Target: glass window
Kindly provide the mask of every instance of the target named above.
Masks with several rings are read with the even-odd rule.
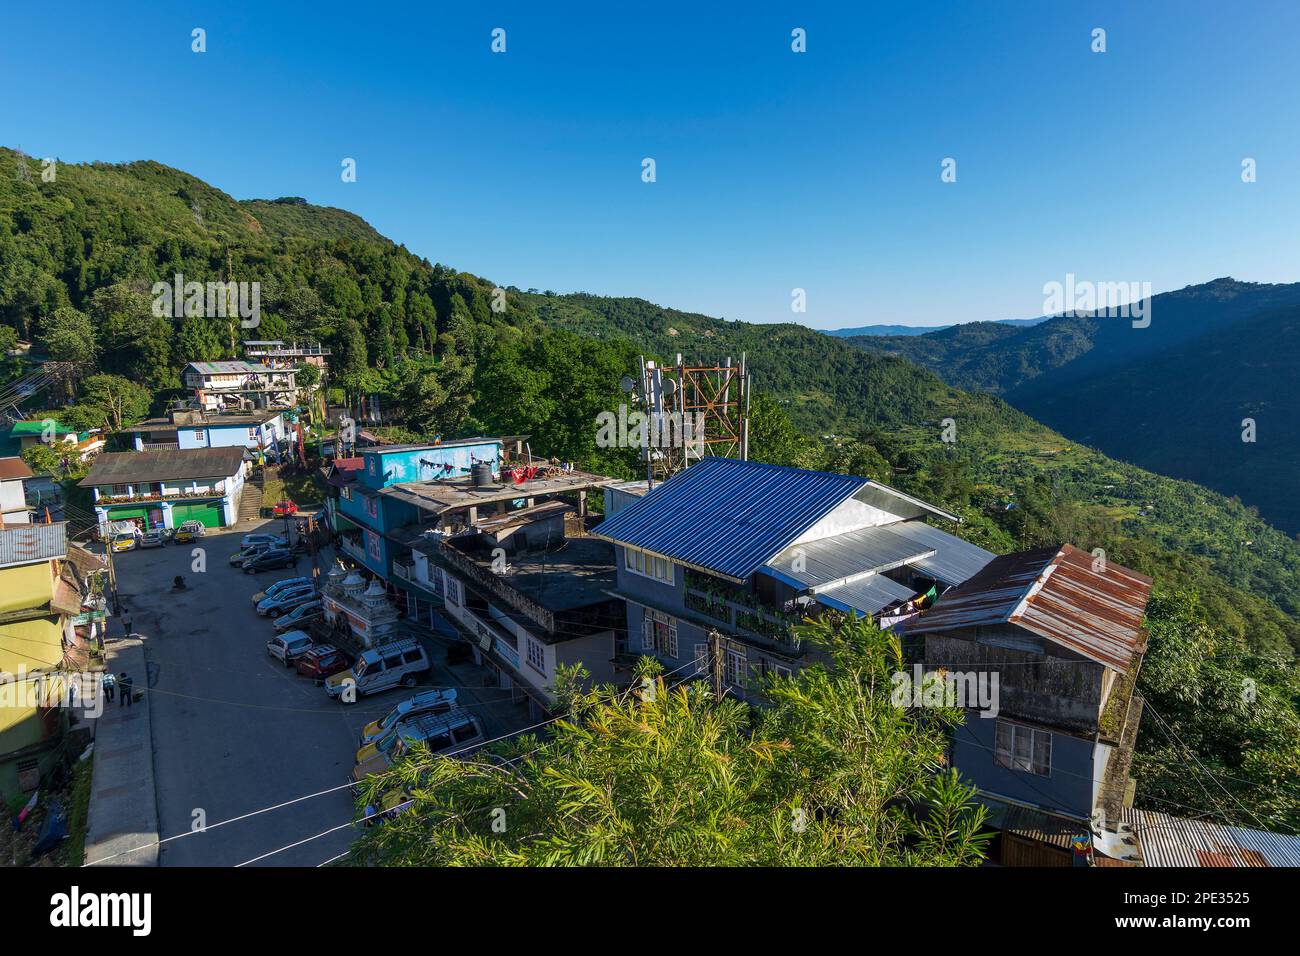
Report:
[[[1050,732],[1000,720],[997,722],[994,753],[996,764],[1015,770],[1049,776],[1051,769],[1052,736]]]

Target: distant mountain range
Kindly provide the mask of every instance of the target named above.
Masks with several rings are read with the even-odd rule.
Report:
[[[828,335],[841,338],[848,338],[860,336],[882,337],[887,336],[918,336],[955,327],[951,325],[916,326],[881,324],[830,330],[825,330]],[[994,324],[1016,326],[1031,326],[1047,321],[1046,317],[1029,319],[1013,319],[995,320]]]
[[[1149,469],[1201,483],[1257,507],[1266,519],[1292,534],[1300,533],[1300,504],[1294,489],[1300,470],[1300,284],[1249,284],[1225,278],[1151,297],[1151,324],[1143,329],[1124,318],[1062,316],[1019,327],[998,323],[971,323],[916,336],[852,336],[846,341],[877,354],[900,356],[929,368],[954,387],[998,394],[1014,406],[1070,438]],[[1255,420],[1255,442],[1242,441],[1244,419]]]

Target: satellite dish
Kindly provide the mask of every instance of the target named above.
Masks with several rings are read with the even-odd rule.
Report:
[[[623,392],[630,394],[635,387],[635,381],[629,376],[623,376],[620,381],[620,387]]]
[[[671,394],[675,392],[677,388],[677,381],[671,378],[665,378],[662,383],[662,389],[665,394]]]

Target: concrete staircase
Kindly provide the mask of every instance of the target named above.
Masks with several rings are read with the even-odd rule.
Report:
[[[238,516],[238,521],[242,522],[260,519],[263,505],[264,493],[264,488],[261,481],[250,481],[245,483],[240,501]]]

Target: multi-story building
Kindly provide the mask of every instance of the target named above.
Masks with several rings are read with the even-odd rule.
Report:
[[[421,510],[408,497],[384,493],[390,488],[424,483],[443,484],[466,478],[475,465],[485,465],[495,473],[500,467],[503,445],[499,438],[471,438],[429,444],[372,446],[361,451],[361,468],[347,470],[347,479],[337,483],[337,498],[331,498],[333,528],[340,534],[340,550],[388,583],[393,581],[392,561],[394,545],[387,537],[399,529],[418,524],[422,519]]]
[[[81,612],[82,596],[76,569],[64,566],[68,552],[64,522],[0,528],[0,800],[34,790],[59,756],[60,744],[69,722],[68,689],[64,664],[66,647],[75,640],[74,621]]]
[[[135,425],[124,428],[122,432],[131,436],[135,451],[229,447],[241,447],[258,452],[275,452],[289,439],[282,412],[273,410],[256,410],[245,413],[223,413],[186,408],[170,410],[166,416],[142,421]]]
[[[1143,616],[1152,586],[1151,578],[1068,545],[999,556],[905,627],[909,638],[924,639],[923,661],[926,671],[942,670],[970,685],[996,686],[995,708],[967,706],[967,721],[952,733],[952,765],[979,788],[1003,833],[1003,861],[1041,864],[1081,862],[1069,847],[1089,841],[1089,828],[1099,840],[1118,824],[1130,799],[1130,766],[1143,703],[1135,688],[1146,645]]]
[[[512,690],[529,700],[534,717],[551,711],[555,702],[554,687],[560,667],[581,665],[594,683],[606,683],[614,680],[613,652],[625,626],[622,603],[613,597],[615,570],[613,548],[606,542],[585,535],[572,504],[562,500],[553,500],[482,520],[467,532],[450,537],[430,536],[412,545],[412,579],[430,581],[443,598],[443,614],[471,642],[475,661],[489,668],[501,689]]]
[[[290,408],[298,401],[294,367],[274,368],[266,365],[238,360],[226,361],[189,363],[182,372],[182,381],[185,387],[192,391],[197,405],[204,410],[226,409],[243,410],[250,408]]]
[[[927,517],[957,523],[959,517],[872,479],[720,458],[705,458],[652,490],[641,483],[622,484],[606,491],[608,518],[592,532],[617,546],[617,594],[626,604],[627,645],[616,649],[616,657],[629,661],[643,654],[659,657],[669,671],[687,675],[705,670],[711,632],[716,632],[728,691],[741,697],[755,695],[760,674],[789,673],[804,662],[810,651],[790,628],[801,619],[828,610],[871,616],[888,626],[908,619],[919,605],[974,574],[995,555],[925,523]]]
[[[324,372],[331,350],[317,343],[302,343],[296,342],[286,343],[282,340],[243,340],[245,357],[273,368],[294,368],[300,365],[309,364]]]
[[[199,520],[207,527],[221,527],[236,524],[245,478],[245,449],[241,446],[180,450],[166,450],[112,453],[101,454],[79,486],[91,488],[97,522],[102,527],[111,522],[128,521],[143,529],[178,527],[187,520]]]

